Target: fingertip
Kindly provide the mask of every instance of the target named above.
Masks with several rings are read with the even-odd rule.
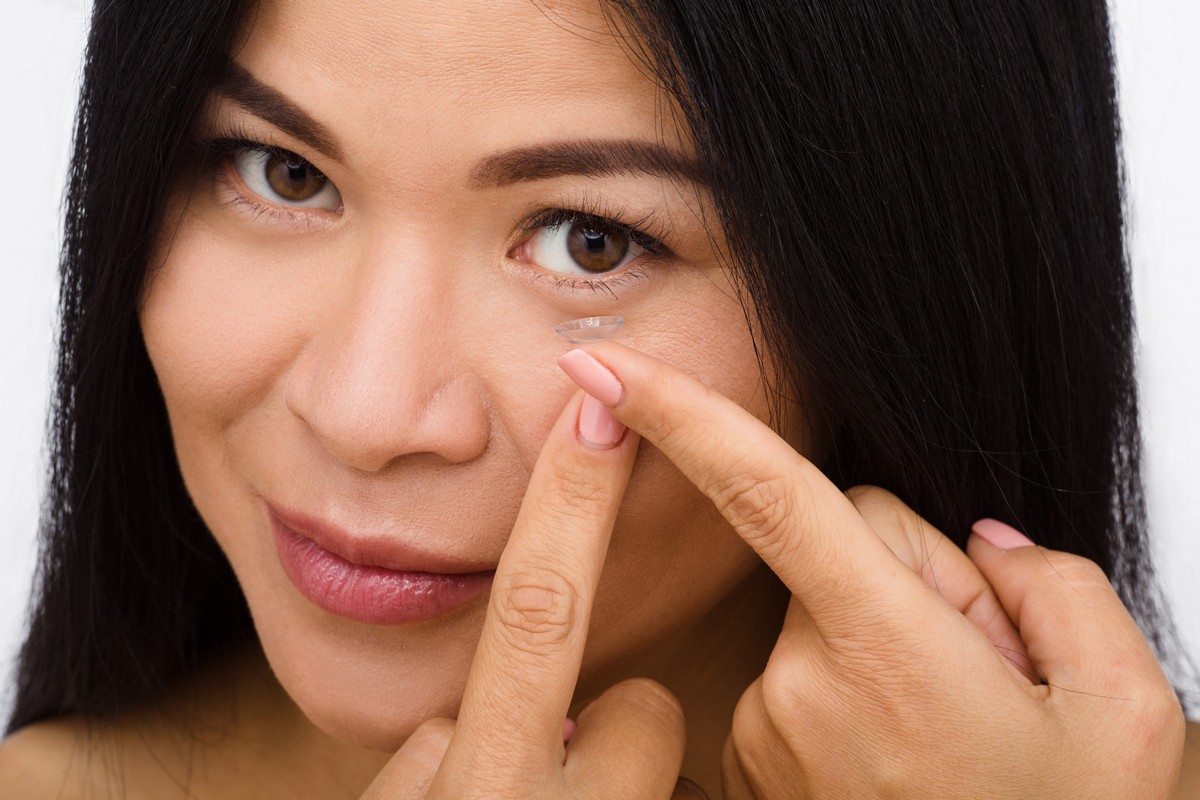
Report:
[[[624,388],[621,382],[611,370],[586,351],[577,348],[558,357],[557,364],[567,376],[589,395],[610,408],[620,404],[624,394]]]
[[[1034,542],[1018,530],[998,520],[990,518],[984,518],[975,522],[972,526],[972,533],[990,545],[1003,550],[1010,550],[1025,547],[1036,546]]]

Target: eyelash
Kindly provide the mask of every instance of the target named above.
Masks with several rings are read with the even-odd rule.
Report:
[[[597,278],[580,278],[555,274],[538,267],[532,281],[551,280],[556,290],[574,293],[607,293],[615,297],[614,289],[635,284],[649,277],[648,273],[634,266],[644,260],[657,260],[671,256],[671,250],[662,242],[668,232],[652,211],[630,222],[623,221],[629,216],[625,209],[608,206],[583,195],[570,203],[538,210],[516,224],[523,234],[532,234],[544,227],[581,224],[598,229],[618,232],[644,249],[645,255],[634,264]],[[303,160],[316,174],[324,177],[324,173],[302,156],[285,148],[253,139],[247,130],[235,123],[220,134],[196,139],[205,162],[214,173],[230,168],[224,161],[240,151],[256,151],[283,158]],[[288,222],[310,222],[312,217],[305,211],[283,208],[247,195],[245,190],[225,175],[213,175],[236,195],[223,205],[246,205],[257,220],[263,216],[269,219],[284,218]]]

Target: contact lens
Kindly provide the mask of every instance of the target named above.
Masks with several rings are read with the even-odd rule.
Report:
[[[622,328],[624,321],[623,316],[593,316],[567,321],[554,326],[556,332],[572,343],[579,343],[600,341],[612,338]]]

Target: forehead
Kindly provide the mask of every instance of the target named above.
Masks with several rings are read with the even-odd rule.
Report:
[[[485,147],[567,136],[644,136],[682,144],[676,131],[662,128],[674,116],[663,112],[664,99],[650,70],[634,58],[615,17],[590,0],[447,0],[266,0],[248,15],[234,58],[260,79],[324,113],[336,109],[333,127],[353,127],[384,136],[404,133],[406,144],[470,137]]]

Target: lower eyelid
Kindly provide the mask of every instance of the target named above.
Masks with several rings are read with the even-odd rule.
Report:
[[[217,165],[214,177],[220,203],[224,207],[242,206],[253,210],[257,216],[275,214],[277,210],[268,204],[260,202],[241,187],[238,180],[232,174],[233,168],[230,158],[223,158],[221,163]]]
[[[620,290],[629,289],[650,280],[652,274],[635,264],[629,265],[607,277],[601,278],[586,278],[549,272],[527,262],[518,262],[535,288],[544,286],[559,295],[584,299],[597,296],[615,298]]]

